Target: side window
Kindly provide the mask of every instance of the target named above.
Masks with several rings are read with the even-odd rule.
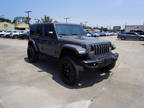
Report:
[[[134,33],[133,33],[127,33],[125,34],[134,35]]]
[[[44,32],[45,34],[44,35],[51,38],[56,38],[56,33],[55,32],[54,25],[52,24],[45,24],[44,27]]]
[[[40,25],[37,25],[37,33],[35,33],[39,36],[42,36],[43,27],[42,24],[38,24]]]
[[[135,35],[135,33],[130,33],[131,35]]]

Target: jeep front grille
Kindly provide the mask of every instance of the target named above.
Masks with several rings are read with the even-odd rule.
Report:
[[[109,51],[110,44],[96,44],[98,45],[94,45],[95,55],[98,55],[108,53]]]

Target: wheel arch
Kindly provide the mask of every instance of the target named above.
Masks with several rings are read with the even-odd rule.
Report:
[[[87,53],[86,49],[81,47],[82,46],[72,45],[67,44],[64,46],[63,47],[60,54],[59,58],[64,57],[62,56],[70,55],[76,57],[78,57],[80,55],[85,55]]]
[[[38,52],[39,50],[37,45],[34,40],[29,40],[28,42],[28,46],[31,45],[36,49],[34,50]]]
[[[61,52],[59,58],[60,59],[67,56],[72,56],[76,57],[77,56],[76,49],[67,47],[64,47]]]

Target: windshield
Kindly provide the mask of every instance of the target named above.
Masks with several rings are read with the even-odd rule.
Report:
[[[61,24],[56,24],[56,31],[58,35],[64,35],[62,36],[73,35],[84,35],[85,33],[83,29],[80,25],[75,25]]]

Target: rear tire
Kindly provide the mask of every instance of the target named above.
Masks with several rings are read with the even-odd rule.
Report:
[[[126,40],[126,38],[125,37],[121,37],[121,40]]]
[[[138,39],[141,41],[144,41],[144,38],[142,37]]]
[[[30,63],[37,62],[39,58],[39,56],[38,52],[36,52],[34,47],[32,46],[34,45],[28,45],[27,54],[28,58]]]
[[[62,81],[66,84],[72,86],[74,85],[78,82],[79,78],[78,80],[79,76],[78,75],[80,74],[77,74],[75,65],[76,61],[73,61],[75,60],[71,57],[63,57],[65,58],[61,58],[60,63],[59,61],[60,74]]]
[[[14,39],[17,39],[19,37],[16,35],[15,34]]]
[[[9,35],[6,35],[6,38],[9,38]]]

